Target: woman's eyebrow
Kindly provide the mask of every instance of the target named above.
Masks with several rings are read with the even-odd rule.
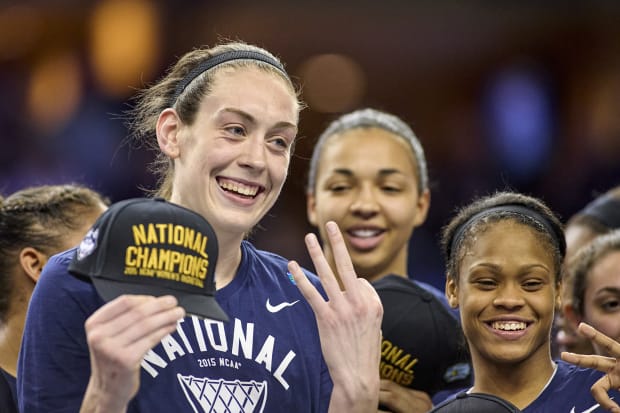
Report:
[[[235,108],[223,108],[218,112],[217,117],[227,113],[231,113],[241,117],[247,122],[253,126],[258,123],[255,117],[248,113],[242,110]],[[297,125],[293,123],[285,121],[280,121],[271,127],[271,129],[286,128],[291,128],[297,131]]]

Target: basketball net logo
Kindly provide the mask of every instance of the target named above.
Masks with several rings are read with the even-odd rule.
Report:
[[[214,380],[207,378],[199,378],[192,376],[185,376],[177,374],[180,385],[183,390],[188,401],[193,408],[195,413],[263,413],[267,397],[267,385],[266,381],[261,382],[251,381],[242,381],[238,380],[228,381],[221,379]]]

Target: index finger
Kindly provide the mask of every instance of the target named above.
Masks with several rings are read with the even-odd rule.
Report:
[[[584,368],[589,368],[597,370],[606,373],[610,371],[615,367],[616,363],[616,359],[608,357],[597,355],[587,355],[579,354],[568,352],[561,352],[561,359],[567,362],[578,366]]]
[[[593,343],[595,343],[605,350],[608,355],[615,357],[620,357],[620,343],[602,333],[593,327],[586,323],[581,322],[578,327],[578,331],[584,336],[589,339]]]
[[[130,310],[148,301],[160,300],[165,307],[172,307],[176,306],[177,300],[172,296],[168,296],[156,297],[148,295],[144,295],[124,294],[106,303],[90,316],[91,323],[103,323],[115,319],[119,316],[126,313]]]

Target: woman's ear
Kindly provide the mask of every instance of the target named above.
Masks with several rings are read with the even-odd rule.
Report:
[[[157,141],[162,152],[170,158],[174,159],[178,157],[180,153],[179,144],[179,135],[180,127],[182,123],[176,111],[170,107],[161,112],[158,118],[156,128]]]
[[[416,205],[417,211],[414,218],[414,227],[417,227],[423,224],[426,220],[431,200],[431,196],[430,192],[427,188],[419,197]]]
[[[447,276],[445,290],[445,294],[449,304],[451,308],[459,308],[458,293],[458,287],[457,282],[452,276]]]
[[[563,291],[564,286],[562,282],[558,281],[556,284],[555,303],[555,308],[561,311],[563,306],[563,302],[564,290]]]
[[[314,194],[309,192],[306,195],[306,206],[307,218],[310,223],[315,226],[318,226],[317,222],[316,211],[316,198]]]
[[[569,325],[568,326],[571,330],[577,332],[579,324],[584,320],[579,313],[575,309],[572,304],[573,303],[568,302],[563,304],[562,308],[562,312],[565,319]]]
[[[19,256],[19,262],[22,269],[27,276],[31,279],[33,283],[37,282],[39,278],[44,265],[45,265],[49,257],[36,249],[31,247],[26,247],[21,250]]]

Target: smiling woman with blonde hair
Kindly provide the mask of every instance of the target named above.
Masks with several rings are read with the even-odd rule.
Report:
[[[333,222],[325,225],[347,293],[342,293],[314,235],[306,236],[306,246],[320,278],[291,261],[254,247],[245,237],[277,201],[286,179],[298,128],[300,105],[296,90],[279,59],[264,49],[243,43],[236,42],[192,50],[181,57],[161,80],[140,93],[129,122],[136,138],[158,151],[156,167],[161,183],[158,196],[200,214],[213,228],[220,248],[215,266],[215,298],[230,320],[226,322],[188,316],[173,296],[125,295],[105,303],[90,283],[67,272],[75,250],[60,256],[49,264],[33,298],[28,315],[26,335],[20,354],[20,408],[31,413],[70,412],[173,412],[177,411],[242,412],[372,412],[376,410],[379,379],[377,374],[380,346],[381,303],[369,283],[356,277],[338,228]]]

